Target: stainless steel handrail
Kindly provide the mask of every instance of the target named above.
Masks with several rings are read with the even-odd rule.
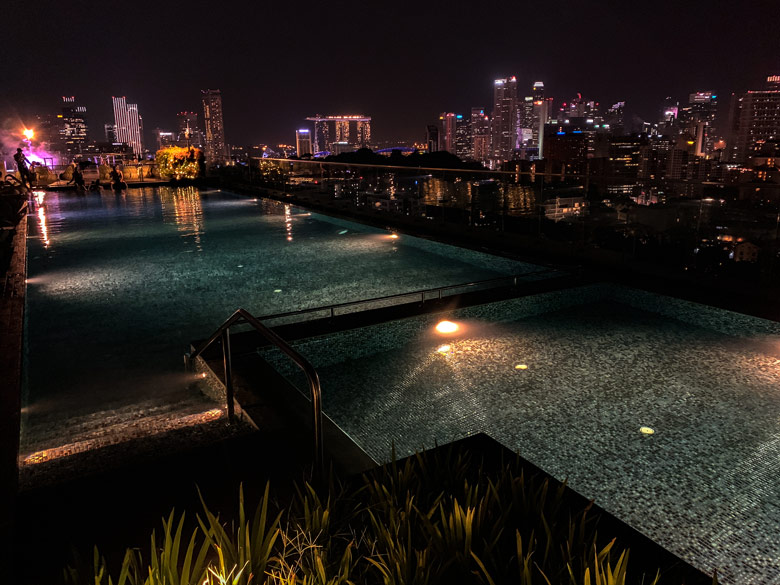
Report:
[[[324,470],[324,456],[321,397],[321,387],[318,374],[312,364],[293,348],[281,337],[244,309],[239,308],[204,342],[189,355],[189,360],[194,360],[214,342],[221,337],[223,350],[223,365],[224,369],[229,422],[233,423],[234,417],[234,392],[232,378],[232,362],[230,348],[230,327],[239,323],[250,323],[262,336],[289,356],[303,372],[307,379],[311,395],[312,409],[312,423],[314,439],[314,467],[317,478],[322,479]]]
[[[397,298],[412,297],[419,297],[420,302],[424,303],[434,295],[436,300],[442,299],[444,291],[492,284],[502,282],[507,283],[511,282],[512,286],[517,286],[518,279],[528,276],[560,271],[553,269],[548,269],[520,274],[464,283],[414,291],[403,293],[328,305],[274,314],[260,317],[264,321],[319,312],[329,312],[331,318],[335,317],[338,309],[354,306],[374,303]]]

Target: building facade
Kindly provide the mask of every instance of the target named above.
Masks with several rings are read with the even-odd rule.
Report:
[[[319,114],[305,119],[314,122],[313,154],[325,153],[334,151],[333,145],[338,143],[339,151],[354,150],[361,148],[370,148],[371,140],[371,117],[362,115],[336,115],[322,116]]]
[[[143,155],[143,142],[142,119],[139,113],[138,104],[128,104],[124,95],[119,97],[112,97],[115,122],[114,129],[117,142],[127,144],[132,150],[136,157]]]
[[[211,166],[224,164],[228,159],[228,150],[225,138],[221,93],[220,89],[214,90],[208,89],[206,90],[201,90],[202,103],[204,112],[204,127],[205,131],[204,142],[204,151],[206,163]]]
[[[77,104],[74,96],[67,97],[63,95],[62,100],[62,113],[60,129],[60,143],[63,149],[69,153],[81,153],[86,145],[88,134],[88,129],[86,119],[86,107]]]
[[[729,118],[730,133],[727,141],[728,157],[729,162],[746,163],[754,147],[755,143],[761,140],[770,140],[780,137],[780,76],[769,76],[767,80],[767,90],[752,90],[740,95],[732,94],[732,100]]]
[[[494,95],[491,132],[492,156],[499,161],[511,160],[517,141],[517,81],[515,76],[508,78],[494,80]]]
[[[309,129],[305,128],[296,131],[296,151],[298,156],[311,155],[313,154],[312,146],[311,133]]]

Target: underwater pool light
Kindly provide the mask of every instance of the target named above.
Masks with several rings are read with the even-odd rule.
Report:
[[[516,370],[524,370],[528,369],[528,366],[525,364],[518,364],[514,366]]]
[[[444,320],[438,323],[435,328],[436,331],[441,334],[446,334],[453,333],[458,331],[459,327],[456,323],[449,321]]]
[[[448,353],[451,349],[451,346],[447,344],[438,347],[436,351],[440,354],[444,354]]]
[[[641,431],[639,432],[645,435],[653,435],[655,431],[651,428],[646,426],[642,426],[639,430]]]

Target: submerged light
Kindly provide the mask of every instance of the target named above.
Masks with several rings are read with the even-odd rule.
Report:
[[[518,364],[514,366],[516,370],[524,370],[528,369],[528,366],[525,364]]]
[[[448,353],[451,349],[451,346],[447,344],[438,347],[436,351],[440,354],[444,354]]]
[[[651,435],[655,432],[652,428],[645,426],[643,426],[639,428],[640,432],[641,433],[647,435]]]
[[[438,323],[435,328],[438,333],[444,334],[453,333],[457,331],[459,327],[456,323],[449,321],[444,320]]]
[[[390,238],[393,239],[397,239],[399,238],[398,234],[393,233],[393,234],[390,235]]]

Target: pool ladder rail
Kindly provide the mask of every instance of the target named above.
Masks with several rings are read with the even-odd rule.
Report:
[[[321,384],[317,373],[313,365],[282,338],[246,310],[239,308],[205,341],[189,355],[185,356],[187,363],[191,366],[196,358],[200,355],[217,340],[221,339],[222,345],[223,361],[228,417],[228,422],[233,423],[235,418],[234,407],[234,390],[232,376],[232,364],[230,344],[230,328],[235,325],[249,324],[263,337],[291,358],[294,363],[302,370],[306,377],[309,384],[312,414],[313,446],[314,450],[313,457],[315,478],[322,479],[324,471],[324,459]]]

